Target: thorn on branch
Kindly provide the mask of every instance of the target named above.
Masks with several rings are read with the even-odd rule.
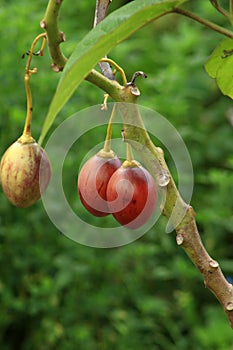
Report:
[[[184,240],[184,238],[182,234],[178,234],[176,237],[176,241],[178,246],[182,245]]]
[[[219,266],[218,262],[214,260],[212,260],[209,262],[209,266],[214,269],[218,268]]]
[[[61,72],[62,71],[64,67],[60,67],[54,63],[51,65],[52,70],[56,73]]]
[[[43,29],[46,29],[46,21],[43,19],[40,23],[40,27]]]
[[[61,42],[65,42],[66,41],[66,37],[64,32],[60,32]]]
[[[233,303],[231,302],[229,302],[226,307],[226,310],[229,311],[233,311]]]

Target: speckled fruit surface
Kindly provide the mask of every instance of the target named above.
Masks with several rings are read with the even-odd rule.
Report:
[[[48,186],[51,175],[51,169],[49,160],[44,150],[36,142],[24,143],[17,141],[6,150],[1,160],[0,167],[0,181],[5,194],[11,203],[18,207],[25,208],[35,203],[41,196]]]

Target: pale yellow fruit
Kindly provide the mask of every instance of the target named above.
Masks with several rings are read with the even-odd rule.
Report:
[[[48,186],[51,175],[51,169],[49,160],[44,150],[35,142],[23,143],[18,140],[8,148],[1,159],[0,168],[0,179],[3,190],[10,202],[16,206],[24,208],[33,204],[41,197],[41,193],[43,193]]]

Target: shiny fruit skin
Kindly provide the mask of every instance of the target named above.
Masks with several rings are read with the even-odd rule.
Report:
[[[120,167],[113,175],[108,183],[107,192],[107,198],[110,210],[117,221],[122,225],[132,229],[137,229],[146,223],[153,213],[155,209],[158,195],[154,180],[148,171],[140,165],[137,167]]]
[[[17,141],[6,150],[1,160],[0,167],[0,181],[5,194],[11,203],[18,207],[25,208],[33,204],[41,197],[41,193],[43,193],[48,186],[51,175],[51,169],[49,160],[44,150],[35,142],[24,143]]]
[[[89,212],[95,216],[100,217],[106,216],[110,214],[107,202],[106,201],[106,191],[109,180],[115,171],[121,166],[121,162],[116,156],[113,158],[102,157],[96,154],[87,161],[82,168],[79,174],[78,179],[78,191],[81,201],[83,205]]]

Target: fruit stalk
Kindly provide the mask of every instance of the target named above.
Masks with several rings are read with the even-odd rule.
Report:
[[[31,135],[31,130],[32,112],[33,109],[32,104],[32,96],[29,84],[30,74],[28,73],[26,73],[24,78],[25,86],[27,101],[27,111],[23,133],[21,137],[21,139],[22,143],[29,142],[33,142],[33,139]]]
[[[109,121],[107,129],[105,141],[103,151],[107,153],[111,152],[111,143],[112,129],[112,125],[116,112],[116,104],[114,104],[113,107],[111,115]]]
[[[26,95],[27,103],[27,110],[24,127],[22,136],[21,136],[19,140],[23,143],[27,143],[34,142],[34,140],[31,135],[31,129],[32,113],[33,109],[32,102],[32,97],[31,90],[29,84],[30,76],[33,74],[37,73],[37,68],[31,69],[30,68],[31,63],[33,55],[42,56],[44,51],[46,40],[46,34],[42,33],[35,38],[28,53],[29,57],[25,68],[25,74],[24,79]],[[34,54],[34,50],[36,43],[42,38],[43,38],[43,40],[41,48],[36,54]]]
[[[134,157],[131,145],[127,142],[126,147],[126,151],[127,153],[126,154],[127,160],[130,164],[134,159]]]

